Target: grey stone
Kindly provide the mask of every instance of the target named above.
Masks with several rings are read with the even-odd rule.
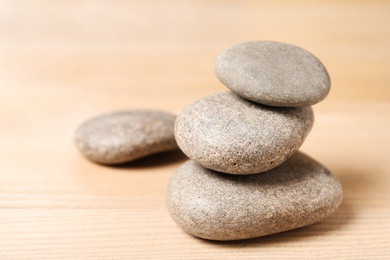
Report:
[[[181,165],[170,178],[167,189],[167,205],[169,213],[176,223],[188,233],[198,237],[213,240],[235,240],[253,238],[306,226],[317,222],[331,215],[338,207],[342,200],[343,193],[341,185],[336,177],[329,172],[324,166],[304,154],[298,152],[281,165],[267,172],[253,175],[230,175],[213,171],[205,168],[191,160]]]
[[[299,47],[290,44],[267,41],[255,41],[240,44],[228,49],[219,55],[216,62],[216,74],[220,81],[229,88],[241,96],[255,102],[272,106],[276,106],[299,107],[312,105],[324,99],[327,95],[330,89],[330,78],[323,64],[313,55],[307,51]]]
[[[134,110],[132,111],[122,111],[101,115],[84,122],[77,130],[75,134],[75,143],[78,148],[86,157],[92,161],[103,164],[118,164],[128,162],[149,155],[160,152],[171,150],[178,149],[177,145],[174,138],[174,123],[176,116],[166,112],[150,110]]]
[[[175,138],[182,151],[190,158],[207,168],[217,171],[233,174],[252,174],[266,171],[280,164],[292,155],[301,145],[312,127],[314,120],[313,112],[311,107],[294,108],[272,107],[257,104],[244,99],[230,91],[210,95],[200,99],[183,109],[176,119],[175,128]]]

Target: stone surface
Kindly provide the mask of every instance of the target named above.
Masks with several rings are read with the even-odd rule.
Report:
[[[207,168],[217,171],[234,174],[252,174],[262,172],[277,166],[291,156],[300,147],[311,128],[314,120],[313,112],[310,107],[294,108],[271,107],[257,104],[244,99],[230,91],[207,96],[198,100],[182,110],[176,119],[175,128],[175,137],[179,146],[187,156]]]
[[[267,172],[258,174],[240,176],[221,173],[206,169],[192,160],[188,161],[178,168],[169,181],[167,191],[167,206],[170,214],[177,224],[187,232],[195,236],[212,240],[235,240],[252,238],[280,232],[312,224],[329,216],[337,209],[341,202],[343,194],[341,185],[336,177],[329,172],[325,167],[303,153],[297,152],[283,164]]]
[[[278,106],[297,107],[313,105],[324,99],[327,95],[330,89],[330,78],[324,66],[317,58],[307,51],[299,47],[290,44],[266,41],[258,41],[243,43],[232,47],[219,55],[216,62],[216,74],[220,81],[229,88],[241,96],[255,102],[272,106]]]
[[[78,148],[86,157],[92,161],[103,164],[118,164],[128,162],[151,154],[176,149],[178,148],[174,138],[174,127],[175,115],[161,111],[147,110],[135,110],[133,111],[122,111],[101,115],[84,122],[77,130],[75,136],[75,143]]]

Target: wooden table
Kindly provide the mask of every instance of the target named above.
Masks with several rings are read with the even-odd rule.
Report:
[[[173,1],[120,1],[96,1],[0,0],[0,259],[278,259],[282,258],[335,259],[390,259],[390,1],[262,1]],[[262,238],[236,242],[211,242],[188,236],[172,221],[165,207],[165,188],[170,174],[187,159],[179,152],[154,156],[123,167],[105,167],[91,163],[81,156],[73,144],[73,132],[82,121],[99,113],[122,109],[145,108],[160,109],[176,113],[197,98],[226,89],[214,76],[214,61],[219,52],[235,44],[250,40],[270,40],[290,42],[308,49],[323,61],[332,78],[332,91],[326,100],[314,106],[316,121],[313,129],[301,149],[327,166],[339,177],[345,192],[343,203],[337,212],[329,218],[315,225]]]

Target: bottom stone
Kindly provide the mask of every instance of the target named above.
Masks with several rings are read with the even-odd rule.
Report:
[[[187,232],[195,236],[212,240],[237,240],[258,237],[297,228],[315,223],[331,215],[341,203],[343,194],[341,185],[336,177],[329,172],[326,168],[305,154],[297,152],[289,159],[279,166],[266,172],[250,175],[231,175],[217,172],[204,168],[195,162],[190,160],[179,167],[169,180],[167,191],[167,206],[170,214],[177,224]]]

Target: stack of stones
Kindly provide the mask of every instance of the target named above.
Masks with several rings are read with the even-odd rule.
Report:
[[[177,224],[187,232],[195,236],[212,240],[235,240],[257,237],[284,231],[312,224],[326,218],[338,208],[342,199],[342,188],[337,178],[321,164],[298,150],[313,126],[314,118],[311,106],[325,98],[330,88],[330,79],[324,66],[315,56],[303,49],[293,45],[275,42],[260,41],[239,44],[223,52],[218,58],[216,64],[216,74],[220,81],[232,91],[205,96],[185,108],[178,116],[175,123],[175,136],[178,146],[190,159],[177,169],[169,181],[167,191],[167,205],[170,214]]]

